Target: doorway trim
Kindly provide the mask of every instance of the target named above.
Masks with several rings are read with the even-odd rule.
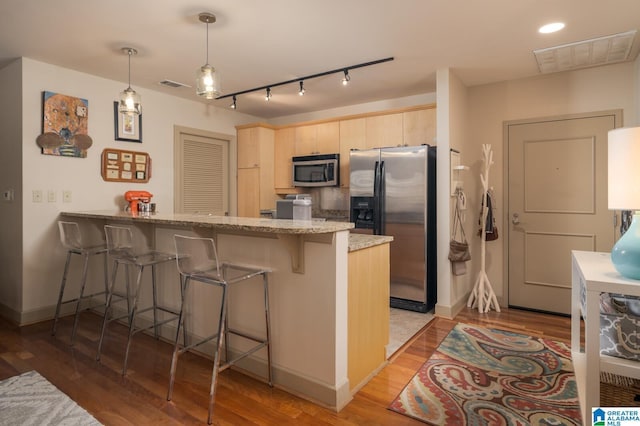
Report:
[[[614,116],[615,128],[623,127],[623,109],[612,109],[583,113],[570,114],[504,121],[503,124],[503,166],[502,170],[503,178],[503,211],[502,226],[505,231],[502,243],[503,261],[502,281],[503,289],[501,301],[505,307],[509,307],[509,258],[508,254],[510,237],[510,229],[509,222],[510,218],[509,205],[509,183],[508,179],[509,165],[509,126],[514,125],[531,124],[558,121],[562,121],[570,119],[593,118],[603,116]]]

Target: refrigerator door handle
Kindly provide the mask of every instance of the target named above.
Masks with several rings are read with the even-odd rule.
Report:
[[[385,235],[385,228],[386,216],[385,218],[386,208],[385,204],[386,196],[385,167],[385,162],[381,160],[379,167],[379,176],[378,207],[377,205],[378,212],[377,216],[378,224],[378,230],[377,235]]]
[[[380,184],[380,162],[376,160],[374,167],[373,197],[373,235],[379,235],[380,211],[379,212]]]

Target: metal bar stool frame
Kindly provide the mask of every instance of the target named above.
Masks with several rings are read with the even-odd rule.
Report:
[[[107,300],[107,304],[100,337],[96,359],[100,361],[103,343],[108,323],[127,318],[129,328],[122,372],[123,377],[126,374],[131,343],[133,335],[139,332],[154,328],[154,338],[159,339],[159,326],[179,319],[179,312],[157,304],[156,266],[159,264],[175,260],[175,254],[149,250],[140,253],[134,252],[132,232],[130,228],[110,225],[104,225],[108,254],[113,260],[113,266]],[[107,314],[112,310],[113,299],[118,271],[120,264],[125,266],[125,285],[127,294],[131,294],[130,285],[130,268],[135,267],[137,271],[133,296],[126,315],[109,318]],[[146,266],[151,266],[152,278],[152,305],[146,308],[140,309],[138,307],[142,279],[144,270]],[[135,328],[136,315],[153,310],[153,324],[145,327]],[[171,314],[170,318],[158,321],[158,311]],[[183,299],[183,286],[180,284],[181,295]]]
[[[74,344],[79,318],[80,312],[86,310],[94,308],[101,305],[90,305],[80,310],[82,301],[92,299],[97,296],[105,295],[105,302],[102,306],[106,305],[108,290],[108,277],[107,248],[105,244],[90,246],[84,245],[78,222],[58,221],[61,245],[67,250],[66,260],[60,286],[52,330],[52,335],[55,336],[58,322],[62,305],[72,303],[76,303],[75,316],[72,330],[71,341],[71,345]],[[87,295],[84,294],[86,285],[90,257],[99,255],[103,255],[104,267],[104,291],[101,291]],[[83,263],[79,296],[73,299],[63,300],[69,269],[71,263],[72,255],[78,255],[82,257]]]
[[[215,243],[211,238],[192,237],[179,235],[175,235],[174,240],[176,248],[176,259],[183,287],[183,297],[179,317],[171,365],[169,386],[167,400],[171,400],[173,392],[178,356],[196,347],[215,339],[214,360],[209,396],[209,402],[207,423],[212,424],[218,373],[228,368],[262,348],[267,347],[267,381],[269,386],[273,387],[272,376],[272,365],[270,320],[268,286],[268,273],[272,271],[266,268],[252,267],[225,262],[219,263]],[[262,338],[228,327],[228,291],[231,285],[262,275],[264,298],[266,336]],[[222,297],[217,332],[187,346],[186,329],[183,322],[189,285],[193,280],[220,287],[222,291]],[[248,350],[236,355],[233,359],[229,359],[227,342],[230,333],[258,343]],[[221,364],[220,354],[224,343],[226,353],[225,362]],[[180,348],[179,341],[181,326],[183,331],[184,345]],[[199,245],[198,254],[193,250],[194,245]],[[241,275],[229,276],[232,270]]]

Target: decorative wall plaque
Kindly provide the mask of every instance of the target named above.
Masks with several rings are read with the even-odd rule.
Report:
[[[42,150],[42,154],[61,156],[86,158],[88,149],[92,144],[92,139],[87,135],[88,123],[88,100],[46,91],[43,94],[43,119],[42,134],[37,137],[36,141]]]
[[[140,152],[107,148],[102,151],[101,172],[104,181],[144,183],[148,182],[151,177],[151,160],[148,154],[144,152]]]

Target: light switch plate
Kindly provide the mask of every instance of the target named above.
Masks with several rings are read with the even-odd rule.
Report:
[[[43,195],[42,190],[33,190],[32,193],[32,201],[35,203],[41,203],[43,199]]]
[[[72,192],[68,190],[64,190],[66,191],[63,191],[63,201],[64,203],[68,203],[72,202]]]
[[[53,203],[51,202],[56,202],[56,191],[54,190],[48,190],[47,198],[48,202]]]

